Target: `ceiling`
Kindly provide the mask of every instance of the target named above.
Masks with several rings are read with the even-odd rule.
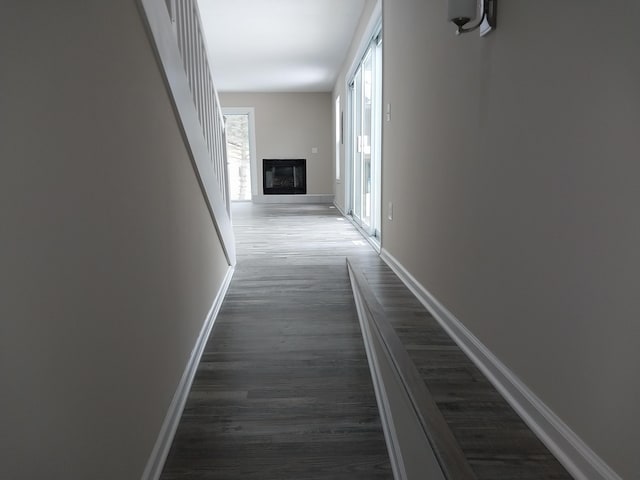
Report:
[[[224,92],[322,92],[331,91],[344,61],[365,4],[366,0],[198,0],[209,53],[211,58],[214,81],[218,90]]]

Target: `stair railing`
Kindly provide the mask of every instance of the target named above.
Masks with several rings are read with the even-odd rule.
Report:
[[[229,264],[235,265],[235,249],[231,218],[226,151],[225,124],[214,82],[202,24],[196,0],[138,0],[168,88],[191,158]]]

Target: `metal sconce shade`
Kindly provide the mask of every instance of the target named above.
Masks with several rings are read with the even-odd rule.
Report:
[[[497,8],[497,0],[448,0],[448,19],[458,27],[457,34],[467,33],[480,28],[480,35],[483,36],[496,28]],[[469,27],[464,26],[478,16],[478,9],[479,8],[481,17],[477,23]]]
[[[448,19],[459,27],[462,27],[470,21],[476,18],[478,10],[478,0],[448,0]]]

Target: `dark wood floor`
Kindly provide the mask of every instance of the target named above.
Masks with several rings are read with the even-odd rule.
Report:
[[[327,206],[252,205],[247,203],[233,206],[238,253],[237,269],[199,367],[187,404],[161,478],[165,480],[182,479],[259,479],[263,480],[306,479],[391,479],[392,475],[345,262],[346,256],[364,257],[373,255],[371,248],[348,222]]]
[[[299,205],[253,205],[248,203],[233,206],[238,253],[237,269],[198,370],[188,401],[162,476],[162,480],[189,479],[333,480],[392,479],[392,475],[347,270],[346,257],[357,265],[429,391],[478,480],[570,480],[570,476],[412,294],[370,248],[351,224],[327,206]]]
[[[481,372],[452,340],[435,319],[422,305],[383,261],[377,258],[367,257],[352,262],[359,270],[385,314],[386,320],[392,326],[413,363],[417,368],[430,393],[478,480],[570,480],[571,477],[502,397]]]

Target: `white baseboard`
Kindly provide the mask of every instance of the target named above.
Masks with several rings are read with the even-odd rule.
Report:
[[[218,292],[208,313],[172,400],[162,425],[157,439],[140,480],[158,480],[161,474],[178,426],[203,352],[233,275],[234,267],[229,267]]]
[[[287,203],[300,204],[298,203],[313,204],[332,204],[334,201],[334,194],[295,194],[293,195],[257,195],[253,196],[252,201],[255,203],[275,203],[280,204]]]
[[[430,312],[458,345],[487,377],[525,422],[576,480],[623,480],[616,473],[509,369],[483,344],[449,311],[408,272],[384,247],[381,252],[381,257]]]

